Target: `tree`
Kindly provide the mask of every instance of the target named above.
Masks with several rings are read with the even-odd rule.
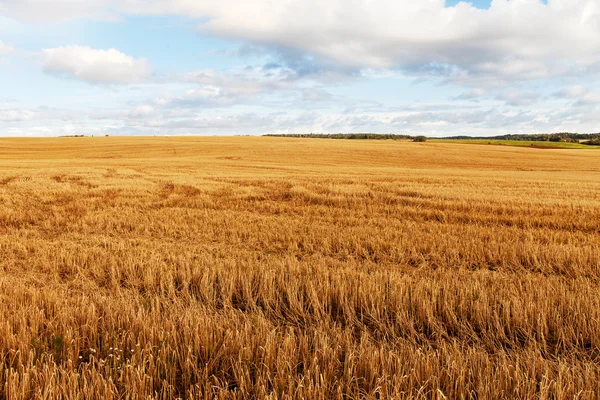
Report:
[[[425,142],[427,141],[427,137],[423,136],[418,136],[413,139],[413,142]]]

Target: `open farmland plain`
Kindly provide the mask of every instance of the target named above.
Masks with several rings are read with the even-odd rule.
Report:
[[[0,399],[44,398],[97,399],[195,398],[348,399],[368,398],[479,399],[597,399],[600,395],[600,152],[596,150],[539,149],[458,144],[268,138],[102,138],[0,139]]]
[[[568,149],[600,149],[600,146],[596,145],[589,145],[581,143],[567,142],[538,141],[528,140],[513,140],[491,139],[432,139],[431,141],[438,143],[455,143],[468,144],[491,145],[516,146],[519,147],[531,147],[541,149],[557,149],[561,148]]]

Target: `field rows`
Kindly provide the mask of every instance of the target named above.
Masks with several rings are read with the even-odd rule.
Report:
[[[600,394],[600,177],[595,150],[542,150],[429,143],[340,141],[268,138],[192,139],[178,138],[7,140],[0,145],[0,398],[365,398],[569,398],[596,399]]]

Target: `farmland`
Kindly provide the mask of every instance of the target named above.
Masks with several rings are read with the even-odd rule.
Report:
[[[0,399],[43,398],[199,398],[346,399],[350,398],[497,399],[501,398],[596,399],[600,394],[600,154],[597,149],[538,149],[503,146],[474,146],[455,143],[296,139],[261,137],[201,138],[165,137],[127,138],[0,139]]]
[[[542,149],[600,149],[600,146],[592,145],[587,145],[582,143],[564,142],[539,141],[527,140],[510,140],[488,139],[433,139],[434,142],[441,143],[479,144],[482,145],[496,145],[522,147],[530,147]]]

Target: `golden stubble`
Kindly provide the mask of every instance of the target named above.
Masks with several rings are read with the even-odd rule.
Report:
[[[351,398],[496,399],[504,398],[595,399],[600,395],[600,152],[593,150],[550,150],[436,143],[266,138],[98,137],[99,138],[0,139],[0,399],[100,398],[345,399]]]

